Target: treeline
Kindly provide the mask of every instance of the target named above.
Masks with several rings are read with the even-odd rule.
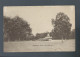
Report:
[[[25,21],[21,18],[17,16],[13,18],[8,17],[4,16],[4,27],[3,25],[4,29],[3,27],[4,35],[4,41],[9,41],[22,40],[28,40],[33,37],[32,33],[32,29],[31,29],[29,24],[27,24],[29,23]]]
[[[37,33],[35,37],[32,33],[32,28],[31,28],[29,23],[18,16],[17,16],[13,18],[8,17],[4,16],[4,24],[3,28],[4,34],[4,41],[22,41],[27,40],[25,41],[34,40],[32,41],[40,39],[41,37],[42,39],[44,38],[49,34],[51,38],[52,36],[52,39],[74,39],[75,37],[75,30],[74,28],[71,32],[72,23],[71,25],[69,17],[65,14],[61,12],[59,12],[56,16],[56,17],[54,20],[53,18],[51,22],[53,26],[53,28],[51,32],[41,33]]]

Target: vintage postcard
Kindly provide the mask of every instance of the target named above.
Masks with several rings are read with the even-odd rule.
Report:
[[[4,36],[4,42],[3,46],[4,52],[68,52],[75,51],[75,6],[73,5],[58,5],[54,6],[4,6],[3,9],[3,18],[4,22],[3,26]]]

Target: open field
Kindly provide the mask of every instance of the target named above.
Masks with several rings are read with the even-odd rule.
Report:
[[[75,40],[73,39],[69,40],[64,40],[62,43],[62,40],[58,40],[46,41],[22,41],[8,42],[4,42],[4,52],[55,52],[60,51],[58,52],[69,51],[75,51]]]

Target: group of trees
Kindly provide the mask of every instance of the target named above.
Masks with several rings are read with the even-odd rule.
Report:
[[[46,33],[37,33],[36,36],[37,39],[41,38],[45,38],[47,36],[48,32],[44,32]]]
[[[4,33],[4,41],[9,41],[22,40],[36,40],[41,38],[45,38],[46,37],[48,33],[47,32],[45,33],[37,33],[35,37],[32,33],[32,29],[31,29],[29,24],[27,24],[29,23],[23,20],[23,19],[18,16],[17,16],[13,18],[8,17],[4,16],[4,27],[3,25],[4,29],[3,27]],[[53,40],[54,39],[71,39],[75,38],[75,30],[74,28],[71,32],[71,28],[72,24],[71,25],[69,17],[65,14],[61,12],[57,14],[55,19],[52,19],[52,23],[53,27],[52,31],[49,33]]]
[[[30,35],[32,35],[31,31],[32,33],[32,29],[31,29],[29,24],[27,24],[29,23],[25,21],[21,18],[17,16],[13,18],[8,17],[4,16],[4,27],[3,25],[4,29],[3,28],[4,32],[4,39],[5,41],[9,41],[22,40],[28,40],[29,37],[30,39]]]

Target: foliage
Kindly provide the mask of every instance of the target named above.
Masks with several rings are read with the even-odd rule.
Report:
[[[45,33],[37,33],[36,36],[37,39],[44,38],[46,37],[48,33],[47,32]]]
[[[21,18],[17,16],[15,18],[5,17],[4,15],[4,40],[6,41],[11,40],[9,41],[22,40],[27,40],[28,36],[30,35],[32,31],[29,24],[27,24],[29,23],[25,21]]]
[[[55,29],[53,29],[51,34],[53,38],[60,39],[60,38],[63,39],[61,38],[65,39],[67,38],[68,40],[69,37],[70,31],[71,33],[71,29],[72,23],[71,25],[69,17],[65,14],[61,12],[56,15],[56,19],[54,19],[56,20],[52,19],[52,24],[54,28]]]
[[[71,39],[75,39],[75,30],[74,28],[71,32],[70,37]]]

